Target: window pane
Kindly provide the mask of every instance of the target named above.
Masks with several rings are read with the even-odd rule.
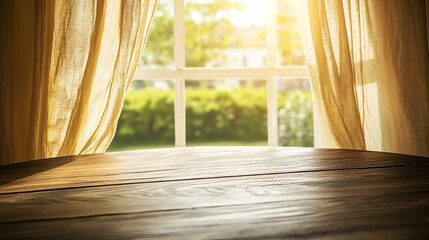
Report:
[[[309,79],[279,79],[278,84],[279,93],[278,94],[278,132],[279,146],[314,147],[313,117],[313,112],[312,97],[310,87]]]
[[[174,68],[174,37],[173,33],[174,29],[174,15],[173,0],[159,0],[152,23],[150,29],[147,42],[140,63],[139,67],[146,68],[154,69],[159,68]]]
[[[278,65],[282,66],[301,65],[305,65],[304,56],[302,49],[302,44],[300,35],[299,30],[299,26],[296,19],[294,10],[290,0],[276,0],[277,8],[277,29],[278,45],[277,47]]]
[[[186,124],[187,146],[204,145],[267,145],[267,120],[266,97],[266,88],[264,80],[247,80],[229,79],[227,80],[203,80],[199,81],[191,80],[186,80]]]
[[[141,80],[134,80],[127,93],[121,114],[119,120],[115,136],[107,151],[119,151],[135,149],[166,147],[174,147],[174,82],[169,80],[159,80],[155,81]]]
[[[266,47],[265,38],[266,12],[267,2],[258,0],[185,0],[185,25],[186,67],[228,67],[232,68],[241,67],[261,67],[266,65]]]

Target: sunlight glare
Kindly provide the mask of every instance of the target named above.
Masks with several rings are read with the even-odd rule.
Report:
[[[236,0],[234,1],[243,5],[243,10],[238,11],[234,13],[234,16],[232,20],[233,24],[238,27],[252,27],[250,26],[259,27],[264,27],[266,24],[266,15],[267,5],[268,1],[254,0]]]

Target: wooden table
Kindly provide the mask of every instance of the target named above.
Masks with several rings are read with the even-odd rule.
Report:
[[[194,147],[137,151],[48,159],[0,167],[0,239],[42,238],[61,239],[128,239],[132,238],[175,239],[268,239],[276,238],[299,239],[429,239],[429,158],[376,152],[299,148],[243,147]]]

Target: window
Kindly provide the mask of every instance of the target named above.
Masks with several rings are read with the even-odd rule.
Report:
[[[284,145],[312,145],[312,120],[304,143],[279,140],[285,135],[285,131],[292,131],[287,123],[291,108],[287,112],[284,102],[289,99],[284,94],[302,91],[309,95],[310,89],[298,29],[290,1],[286,0],[159,0],[157,9],[141,63],[136,73],[132,87],[149,85],[137,82],[149,81],[152,88],[174,92],[174,107],[167,116],[174,115],[174,127],[165,127],[165,136],[171,136],[174,128],[174,145],[178,147],[189,145],[199,145],[198,142],[208,138],[211,133],[200,128],[198,124],[211,124],[210,128],[225,132],[221,125],[234,125],[238,122],[251,121],[250,114],[234,123],[225,121],[242,115],[231,112],[232,107],[224,105],[224,113],[214,114],[211,122],[202,120],[195,110],[189,109],[192,104],[208,105],[202,100],[191,99],[197,86],[211,94],[215,92],[228,95],[228,91],[244,89],[255,92],[264,92],[257,97],[266,99],[261,102],[265,107],[255,122],[255,132],[259,132],[255,145],[267,145],[271,146]],[[293,112],[293,114],[312,118],[312,110],[311,116],[307,113]],[[307,97],[290,104],[300,104],[304,101],[312,101]],[[237,133],[236,139],[243,140],[248,136]],[[236,107],[236,112],[243,112],[240,107]],[[206,105],[205,112],[209,112],[210,108]],[[303,133],[294,134],[301,138]],[[222,103],[218,98],[212,100]],[[248,97],[239,101],[248,101]],[[116,136],[113,142],[119,142]],[[294,107],[300,110],[300,105]]]

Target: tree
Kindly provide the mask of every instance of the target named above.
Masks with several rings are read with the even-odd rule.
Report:
[[[222,50],[227,47],[240,44],[240,42],[245,40],[234,34],[235,28],[230,19],[234,12],[244,9],[243,4],[234,0],[216,0],[206,1],[190,0],[186,2],[185,11],[185,36],[186,66],[191,67],[203,67],[210,63],[211,66],[216,67],[225,59]],[[146,65],[169,67],[173,67],[174,45],[174,25],[172,1],[164,0],[160,0],[158,4],[155,16],[152,24],[144,54],[142,59],[141,64]],[[288,1],[278,1],[277,21],[278,23],[278,45],[281,56],[282,65],[304,65],[301,40],[292,7]],[[259,37],[265,39],[265,30],[259,31]]]
[[[222,59],[222,53],[221,49],[226,47],[237,39],[232,39],[234,27],[229,18],[234,10],[238,10],[244,7],[240,4],[230,0],[202,1],[193,0],[186,3],[185,10],[185,38],[186,66],[191,67],[202,67],[207,65],[207,63],[212,62],[216,59]],[[152,24],[144,54],[141,64],[148,65],[168,66],[173,64],[174,44],[173,29],[174,31],[173,6],[165,0],[161,0],[158,5],[154,19]]]
[[[152,24],[150,30],[146,46],[145,47],[143,56],[140,63],[142,65],[151,65],[166,66],[173,64],[174,39],[173,37],[174,31],[173,6],[168,5],[168,0],[159,0],[158,4]]]
[[[292,7],[288,1],[277,1],[278,3],[277,19],[278,31],[278,45],[282,59],[281,65],[304,65],[305,63],[302,48],[301,38],[295,16],[293,15],[293,11]]]

